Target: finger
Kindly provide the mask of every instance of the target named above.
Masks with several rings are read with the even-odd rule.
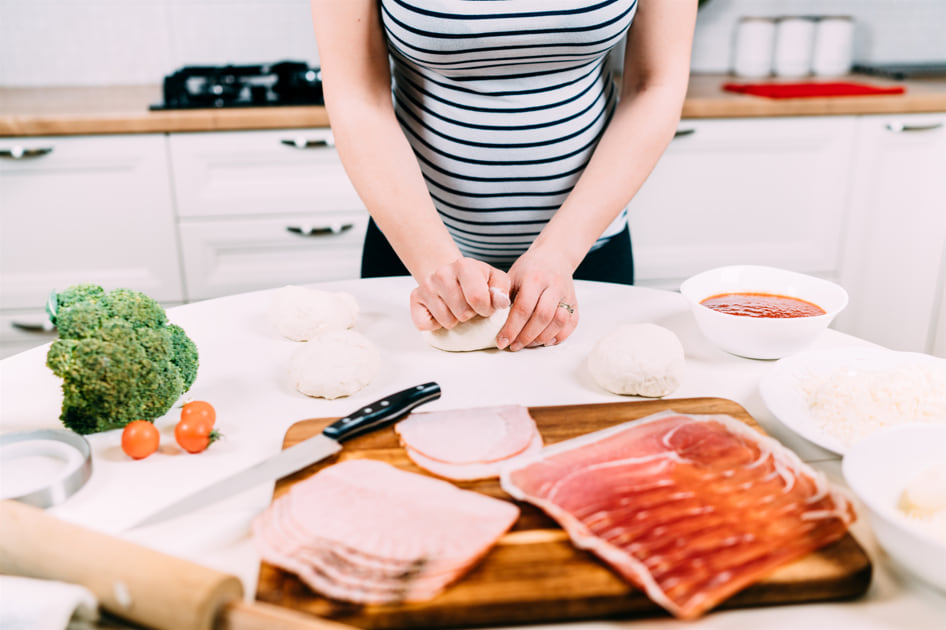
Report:
[[[510,291],[511,293],[511,279],[507,274],[493,268],[488,281],[492,305],[493,309],[504,309],[511,306]]]
[[[552,321],[532,342],[533,345],[550,346],[556,345],[560,343],[570,336],[577,326],[578,318],[578,310],[576,305],[574,305],[574,301],[561,300],[557,306]]]
[[[540,295],[537,290],[526,287],[520,287],[510,308],[510,312],[505,324],[497,336],[497,346],[501,349],[508,348],[513,351],[517,351],[527,344],[520,342],[521,332],[532,316]]]
[[[475,314],[483,317],[487,317],[492,314],[491,296],[488,281],[488,272],[484,270],[484,266],[465,264],[461,264],[458,270],[457,279],[466,307],[472,311],[467,319]]]
[[[457,322],[470,320],[476,313],[466,300],[455,268],[449,266],[440,269],[431,276],[427,283],[422,286],[426,295],[431,296],[426,302],[433,316],[445,327],[453,327]],[[448,313],[441,313],[440,308],[446,309]],[[454,320],[448,326],[445,322],[449,320]]]
[[[435,330],[442,327],[448,329],[454,327],[458,322],[446,304],[438,296],[427,297],[429,293],[417,287],[411,294],[410,310],[412,321],[419,330]]]
[[[560,330],[566,318],[569,314],[566,309],[559,307],[560,301],[551,290],[547,289],[542,294],[532,314],[516,338],[510,343],[510,348],[525,347],[532,345],[542,345],[554,338],[556,333]]]
[[[441,326],[431,314],[424,304],[412,302],[410,305],[410,314],[412,322],[416,329],[423,331],[430,331],[439,329]]]
[[[548,345],[555,345],[564,341],[574,332],[578,325],[580,319],[578,305],[574,304],[574,311],[568,318],[566,322],[555,336],[555,339]]]

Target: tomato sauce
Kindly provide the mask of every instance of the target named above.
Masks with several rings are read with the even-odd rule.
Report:
[[[751,292],[735,292],[716,295],[706,298],[700,302],[704,306],[723,313],[741,316],[756,317],[783,318],[808,317],[827,314],[825,310],[816,304],[797,298],[774,294]]]

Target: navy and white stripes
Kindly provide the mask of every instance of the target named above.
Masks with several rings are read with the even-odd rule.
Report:
[[[636,9],[636,0],[381,0],[382,19],[392,60],[395,112],[417,157],[437,209],[464,255],[506,267],[524,252],[569,193],[587,163],[615,107],[617,95],[610,73],[608,54],[626,33]],[[602,240],[624,228],[624,213],[602,234]]]

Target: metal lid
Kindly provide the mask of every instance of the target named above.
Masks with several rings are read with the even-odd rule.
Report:
[[[60,504],[77,492],[90,477],[92,472],[91,449],[86,439],[80,435],[68,430],[43,429],[0,434],[0,459],[16,460],[17,456],[9,457],[10,446],[19,443],[31,443],[51,442],[68,446],[76,452],[79,457],[69,457],[79,463],[70,462],[71,467],[50,484],[13,496],[3,496],[2,499],[10,499],[41,508],[46,508]],[[40,448],[24,448],[18,457],[49,454],[48,449]],[[9,453],[2,453],[6,448]]]

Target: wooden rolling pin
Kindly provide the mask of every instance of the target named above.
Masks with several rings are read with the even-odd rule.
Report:
[[[100,607],[111,614],[143,626],[160,630],[270,630],[274,628],[289,630],[351,630],[352,626],[329,621],[261,602],[244,602],[242,583],[237,577],[55,518],[37,508],[9,500],[0,501],[0,573],[79,584],[87,588],[98,598]]]

